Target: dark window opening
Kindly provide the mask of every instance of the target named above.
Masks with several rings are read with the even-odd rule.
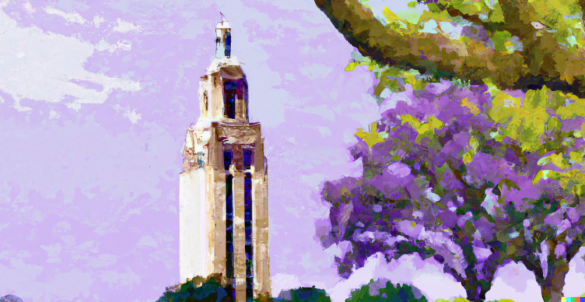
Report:
[[[224,85],[224,111],[225,109],[224,115],[225,117],[235,119],[236,107],[237,84],[233,81],[226,81]]]
[[[233,160],[233,155],[232,151],[224,151],[224,166],[225,170],[229,170],[229,166],[230,166]]]
[[[234,274],[233,239],[233,192],[232,188],[233,184],[233,175],[226,175],[226,274],[227,279],[231,279],[234,286],[235,284]]]
[[[197,155],[197,163],[199,167],[202,167],[203,165],[203,152],[199,152],[195,155]]]
[[[243,153],[244,169],[250,169],[252,164],[253,164],[253,151],[251,150],[243,150]]]
[[[246,263],[246,295],[247,299],[253,299],[253,265],[252,224],[253,219],[252,214],[252,177],[250,173],[246,173],[244,181],[245,189],[244,187],[245,207],[245,241]]]
[[[209,110],[208,99],[207,91],[206,93],[205,91],[203,95],[204,103],[205,116],[206,116],[210,115],[208,114]]]
[[[229,31],[226,32],[225,43],[225,56],[229,58],[231,54],[231,35]]]

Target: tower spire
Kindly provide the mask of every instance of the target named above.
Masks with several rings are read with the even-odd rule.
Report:
[[[217,24],[216,29],[216,58],[221,58],[225,57],[230,58],[231,54],[231,30],[230,26],[222,12],[220,12],[221,17],[222,21]]]

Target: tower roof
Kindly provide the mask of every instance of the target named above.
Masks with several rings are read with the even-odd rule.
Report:
[[[216,29],[230,29],[230,25],[229,24],[225,18],[225,17],[220,11],[220,13],[222,17],[222,21],[218,23],[217,24]]]
[[[223,22],[219,22],[216,27],[218,29],[227,29],[231,28],[228,22],[226,21],[221,21]]]

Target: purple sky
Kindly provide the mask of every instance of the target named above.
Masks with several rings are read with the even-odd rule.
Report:
[[[447,276],[433,260],[423,261],[413,255],[389,264],[374,257],[350,279],[339,283],[332,257],[343,247],[333,247],[324,251],[315,238],[315,222],[327,217],[328,210],[319,197],[322,181],[361,173],[360,164],[351,162],[346,148],[357,141],[353,134],[380,116],[378,107],[369,93],[373,80],[368,70],[343,71],[353,49],[311,0],[238,0],[204,1],[182,0],[58,1],[36,0],[28,1],[0,0],[0,213],[0,295],[13,294],[30,301],[153,301],[169,286],[179,282],[178,251],[179,242],[178,189],[182,163],[181,150],[187,128],[198,119],[199,109],[197,97],[198,81],[214,55],[214,28],[221,10],[232,27],[233,53],[242,63],[250,85],[250,120],[262,122],[269,168],[271,270],[275,295],[284,288],[313,284],[328,289],[335,301],[342,301],[351,289],[371,278],[383,277],[417,285],[430,299],[464,295],[463,288]],[[512,264],[501,270],[493,288],[487,297],[542,301],[533,275],[521,265]],[[581,295],[585,266],[580,256],[572,264],[565,295]],[[392,9],[405,10],[407,1],[370,1],[377,10],[384,3]]]

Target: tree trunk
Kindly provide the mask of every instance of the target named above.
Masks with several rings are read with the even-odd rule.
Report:
[[[495,273],[497,269],[504,261],[504,255],[501,251],[496,251],[492,254],[480,264],[474,254],[472,245],[468,244],[464,245],[461,245],[467,265],[465,269],[466,278],[460,281],[466,291],[468,301],[484,301],[486,294],[491,288]]]
[[[494,273],[495,269],[491,273],[485,274],[481,277],[478,276],[476,272],[471,273],[471,270],[466,269],[467,278],[462,281],[461,283],[465,289],[467,296],[467,300],[472,301],[484,301],[486,297],[486,293],[491,289],[494,277]]]
[[[472,278],[468,278],[464,280],[463,279],[462,285],[464,286],[466,293],[467,297],[467,300],[475,302],[479,301],[477,302],[485,300],[481,298],[481,289],[475,276],[472,276]]]
[[[565,278],[569,268],[568,262],[564,262],[558,265],[549,265],[549,269],[554,269],[554,271],[549,271],[544,281],[540,284],[542,297],[545,302],[560,302],[563,296],[562,292],[565,284]]]

